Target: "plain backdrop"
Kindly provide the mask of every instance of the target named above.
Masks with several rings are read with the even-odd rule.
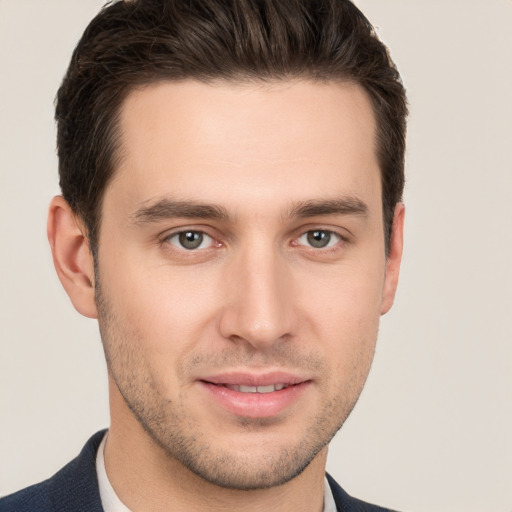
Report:
[[[411,106],[407,155],[406,242],[400,287],[394,309],[383,319],[375,362],[359,404],[331,446],[328,469],[350,493],[369,501],[410,512],[512,512],[512,2],[508,0],[359,0],[359,4],[390,48],[407,87]],[[47,206],[52,195],[58,194],[53,99],[73,48],[89,20],[103,4],[101,0],[0,0],[0,494],[6,494],[48,477],[77,454],[90,434],[109,425],[106,372],[97,325],[75,313],[54,272],[45,234]]]

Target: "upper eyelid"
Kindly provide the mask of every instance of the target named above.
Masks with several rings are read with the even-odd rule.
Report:
[[[348,240],[352,234],[347,228],[343,228],[340,226],[335,227],[333,226],[327,226],[320,224],[313,224],[309,226],[302,226],[299,228],[294,230],[294,238],[296,239],[305,234],[310,232],[317,231],[322,231],[330,233],[337,235],[340,239],[344,240]]]
[[[343,235],[337,231],[331,229],[317,228],[312,228],[314,229],[309,229],[301,232],[297,238],[302,236],[308,233],[320,231],[319,232],[331,233],[330,234],[340,237],[338,238],[343,238]]]
[[[216,239],[217,237],[213,235],[209,229],[205,227],[197,227],[181,226],[174,228],[168,229],[162,232],[158,237],[162,241],[176,235],[187,232],[194,232],[201,233],[208,236],[213,239]]]
[[[164,240],[181,234],[190,232],[195,233],[200,233],[212,239],[216,238],[207,231],[202,229],[198,229],[184,228],[186,229],[173,230],[175,231],[168,232],[163,234],[162,237]]]

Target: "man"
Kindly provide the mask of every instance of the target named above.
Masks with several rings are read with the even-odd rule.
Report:
[[[90,23],[77,47],[57,98],[59,169],[62,194],[49,206],[48,233],[57,274],[78,312],[98,320],[109,371],[111,429],[94,435],[77,458],[48,481],[2,499],[2,510],[174,510],[378,511],[383,509],[349,497],[325,471],[328,444],[353,409],[369,372],[380,318],[392,305],[400,267],[404,211],[402,203],[406,99],[397,71],[363,15],[347,0],[137,0],[111,3]]]

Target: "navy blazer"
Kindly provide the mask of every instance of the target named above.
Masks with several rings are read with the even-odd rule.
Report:
[[[0,499],[0,512],[103,512],[96,473],[96,452],[105,433],[104,430],[95,434],[86,444],[78,456],[48,480],[32,486]],[[351,497],[328,475],[327,476],[339,512],[393,512],[388,509],[369,504]]]

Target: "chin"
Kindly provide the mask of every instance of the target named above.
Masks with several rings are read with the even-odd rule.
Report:
[[[227,489],[248,491],[249,490],[267,489],[285,484],[299,475],[308,467],[317,454],[313,452],[307,454],[282,450],[281,453],[256,454],[252,457],[234,457],[231,453],[228,457],[219,456],[206,460],[202,458],[184,462],[190,471],[203,480],[213,485]]]
[[[328,415],[311,422],[305,432],[293,434],[291,425],[276,435],[275,425],[267,425],[268,421],[260,421],[248,420],[243,433],[230,435],[222,439],[215,435],[208,436],[199,429],[188,428],[180,431],[174,428],[166,429],[161,425],[146,425],[145,429],[162,448],[172,464],[177,463],[204,481],[222,488],[236,490],[250,490],[265,489],[285,484],[299,475],[317,458],[341,426],[341,422],[327,422]]]

